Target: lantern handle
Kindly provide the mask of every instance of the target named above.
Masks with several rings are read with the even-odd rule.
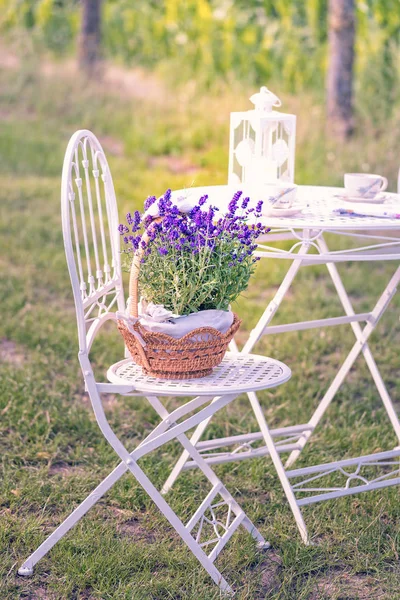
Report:
[[[273,107],[280,107],[282,103],[280,99],[274,94],[265,86],[261,86],[259,93],[254,94],[250,97],[250,101],[255,105],[255,110],[265,112],[273,111],[272,110]]]

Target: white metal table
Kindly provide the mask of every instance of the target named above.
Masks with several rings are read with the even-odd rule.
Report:
[[[301,506],[355,493],[396,485],[400,483],[400,422],[368,343],[369,338],[396,292],[400,277],[400,219],[338,215],[332,211],[344,203],[337,197],[342,190],[336,188],[309,186],[298,186],[298,202],[304,207],[301,213],[290,217],[263,217],[264,222],[272,229],[256,252],[259,257],[280,260],[289,260],[290,266],[278,289],[242,349],[243,354],[249,353],[263,335],[349,324],[355,336],[354,345],[307,423],[270,430],[255,393],[250,392],[248,396],[260,429],[258,432],[204,441],[200,440],[210,420],[199,425],[190,439],[207,463],[214,464],[270,455],[279,476],[304,542],[308,543],[309,539],[301,513]],[[348,374],[360,352],[364,358],[398,440],[399,446],[384,452],[297,469],[290,469],[308,441]],[[345,314],[342,316],[277,325],[270,325],[301,266],[325,264]],[[356,313],[337,269],[337,263],[354,262],[370,262],[393,261],[396,266],[392,276],[372,309],[363,313]],[[211,186],[174,191],[173,198],[181,196],[197,198],[208,193],[208,202],[224,210],[236,189],[231,186]],[[184,451],[162,490],[168,491],[181,471],[195,465]],[[330,250],[325,237],[326,232],[349,242],[347,249]],[[400,206],[399,196],[387,193],[387,204]],[[282,248],[278,243],[289,240],[293,242],[289,249]],[[284,466],[280,457],[280,453],[290,453]],[[253,443],[262,440],[266,444],[253,449]]]

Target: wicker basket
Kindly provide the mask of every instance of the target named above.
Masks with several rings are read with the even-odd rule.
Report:
[[[132,326],[137,336],[129,330],[124,321],[118,319],[117,324],[134,362],[141,366],[145,374],[164,379],[188,379],[204,377],[212,372],[213,367],[217,366],[222,360],[230,342],[240,326],[241,321],[235,314],[232,324],[226,333],[222,333],[211,327],[204,327],[198,328],[178,339],[172,337],[166,334],[147,330],[137,321]],[[140,268],[140,254],[136,254],[131,267],[129,288],[130,296],[130,315],[138,318],[138,279]],[[147,243],[149,238],[145,232],[142,238]],[[139,341],[140,337],[144,341],[144,345]],[[155,222],[161,220],[156,218]]]

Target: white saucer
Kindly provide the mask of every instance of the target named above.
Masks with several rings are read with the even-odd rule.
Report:
[[[270,207],[272,208],[264,207],[262,215],[268,217],[274,216],[279,217],[291,216],[296,214],[302,211],[306,206],[304,205],[296,205],[289,208],[276,208]]]
[[[337,196],[339,199],[347,202],[356,203],[380,204],[384,203],[386,199],[387,199],[385,194],[382,194],[378,195],[373,198],[367,198],[356,196],[351,196],[341,195]]]

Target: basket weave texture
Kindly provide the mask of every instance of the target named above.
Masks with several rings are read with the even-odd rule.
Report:
[[[147,346],[143,347],[139,340],[130,332],[123,321],[119,320],[117,324],[134,362],[141,366],[146,375],[167,379],[188,379],[204,377],[210,374],[213,368],[222,361],[229,343],[240,326],[241,320],[234,314],[234,321],[226,333],[222,333],[211,327],[198,328],[178,339],[162,333],[148,331],[137,322],[133,326],[143,339]]]
[[[172,337],[166,334],[147,330],[137,321],[133,324],[133,328],[145,342],[144,347],[139,340],[128,328],[122,320],[117,320],[117,326],[123,337],[134,362],[141,366],[146,375],[167,379],[188,379],[204,377],[210,374],[213,368],[221,363],[230,342],[240,326],[241,321],[235,313],[234,320],[227,332],[223,333],[211,327],[204,327],[198,328],[178,339]],[[141,253],[136,253],[132,263],[130,274],[129,292],[130,296],[130,315],[138,318],[138,280],[140,268]],[[148,234],[144,232],[142,239],[146,244],[150,241]],[[152,222],[160,222],[162,218],[157,218]]]

